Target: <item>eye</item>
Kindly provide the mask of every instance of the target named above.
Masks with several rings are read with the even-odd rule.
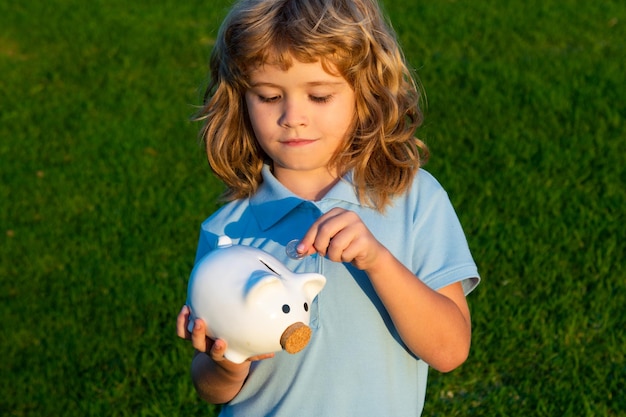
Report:
[[[309,308],[308,303],[305,302],[304,304],[304,308],[305,312],[308,312]]]
[[[283,313],[288,314],[290,311],[290,306],[288,304],[284,304],[282,307],[282,309]]]
[[[310,96],[310,100],[316,103],[321,103],[321,104],[329,102],[332,98],[332,95],[328,95],[326,96]]]
[[[259,100],[264,103],[272,103],[278,101],[282,97],[278,96],[273,96],[269,97],[258,95]]]

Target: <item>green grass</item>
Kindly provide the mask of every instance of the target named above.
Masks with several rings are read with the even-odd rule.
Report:
[[[0,2],[0,321],[0,414],[11,416],[137,416],[212,415],[214,409],[197,399],[187,374],[192,347],[176,338],[174,318],[185,298],[186,282],[193,260],[199,223],[218,207],[219,183],[211,176],[196,138],[197,126],[187,120],[200,100],[211,43],[229,1],[147,2],[53,0],[48,2]],[[457,209],[484,280],[469,298],[474,324],[473,350],[467,364],[447,375],[431,372],[425,416],[626,416],[626,337],[625,218],[626,205],[625,132],[626,4],[617,0],[605,2],[559,1],[385,1],[410,63],[415,66],[429,98],[425,124],[418,134],[430,145],[433,157],[427,168],[445,185]]]

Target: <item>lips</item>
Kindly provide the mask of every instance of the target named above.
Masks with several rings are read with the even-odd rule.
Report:
[[[302,146],[316,142],[315,141],[315,139],[314,139],[292,138],[294,139],[289,139],[281,141],[282,144],[290,146]]]

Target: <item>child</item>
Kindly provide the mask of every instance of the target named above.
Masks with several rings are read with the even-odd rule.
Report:
[[[294,355],[282,352],[257,356],[239,365],[224,359],[225,341],[205,338],[205,323],[197,319],[192,332],[188,333],[189,310],[184,306],[177,319],[178,336],[191,340],[196,352],[192,361],[192,378],[199,395],[208,402],[224,404],[221,416],[415,416],[422,413],[429,365],[445,373],[462,364],[468,355],[471,336],[470,315],[465,297],[479,282],[478,273],[457,218],[444,190],[430,174],[419,168],[428,156],[426,146],[413,135],[422,120],[417,89],[396,41],[375,0],[240,0],[234,5],[221,28],[210,60],[211,80],[199,118],[205,121],[202,132],[211,169],[227,185],[226,198],[230,201],[202,224],[196,260],[215,248],[218,236],[227,234],[235,243],[263,248],[297,272],[315,271],[325,275],[328,282],[311,307],[312,338],[304,350]],[[307,256],[301,260],[287,258],[284,247],[291,239],[299,239],[298,252]]]

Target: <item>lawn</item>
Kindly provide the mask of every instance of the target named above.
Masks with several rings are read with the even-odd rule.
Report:
[[[142,416],[215,415],[216,409],[197,399],[188,375],[191,346],[175,336],[175,317],[184,299],[201,221],[219,206],[220,184],[211,174],[197,139],[198,125],[188,120],[201,100],[209,51],[229,1],[104,1],[52,0],[45,2],[0,2],[0,371],[0,416]],[[433,155],[427,167],[448,191],[463,224],[484,281],[469,297],[474,329],[472,355],[462,367],[446,375],[431,371],[425,416],[626,416],[626,317],[625,220],[626,204],[626,99],[626,3],[619,1],[408,1],[385,0],[385,8],[429,98],[425,124],[417,134],[429,144]]]

